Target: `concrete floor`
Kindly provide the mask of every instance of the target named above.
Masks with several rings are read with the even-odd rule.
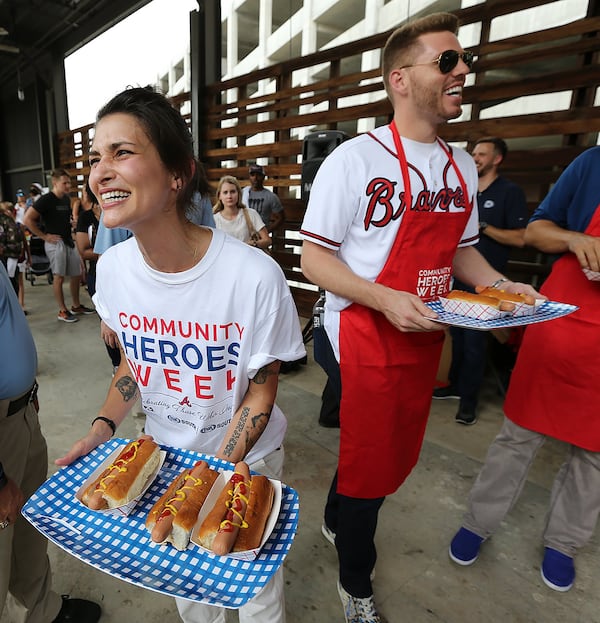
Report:
[[[543,549],[540,538],[552,479],[563,457],[564,445],[549,441],[540,451],[522,495],[499,532],[486,544],[476,565],[462,569],[447,558],[448,543],[461,522],[467,495],[489,445],[502,423],[501,402],[493,381],[489,378],[483,391],[480,418],[475,426],[465,427],[454,423],[456,400],[433,401],[430,420],[420,462],[402,488],[387,500],[381,511],[377,539],[379,556],[374,584],[377,604],[390,623],[469,623],[600,622],[600,575],[598,571],[599,542],[597,537],[577,556],[577,585],[565,595],[548,589],[541,580],[539,568]],[[298,491],[301,503],[301,522],[286,564],[287,623],[343,622],[343,616],[335,587],[337,570],[335,550],[321,536],[322,507],[335,466],[339,430],[319,428],[317,419],[324,376],[309,354],[309,364],[281,378],[278,402],[288,417],[285,482]],[[40,418],[48,442],[51,474],[56,468],[53,463],[89,426],[104,398],[111,374],[110,363],[99,337],[99,320],[96,315],[83,317],[73,326],[58,322],[50,285],[38,279],[34,287],[27,283],[26,303],[39,354]],[[98,601],[103,607],[102,623],[175,623],[180,621],[171,598],[119,581],[75,559],[50,542],[49,551],[53,567],[55,591]],[[130,417],[119,430],[119,437],[135,437],[143,424],[143,417]],[[227,621],[238,621],[235,613],[229,611]],[[4,614],[0,623],[11,623]]]

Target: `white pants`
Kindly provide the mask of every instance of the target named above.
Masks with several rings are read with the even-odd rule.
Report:
[[[274,575],[269,583],[252,599],[245,605],[239,608],[239,623],[285,623],[285,609],[283,575],[283,568],[280,568]],[[174,598],[181,618],[184,623],[225,623],[225,609],[218,607],[178,598]],[[250,466],[252,470],[272,478],[281,479],[284,459],[283,446]]]

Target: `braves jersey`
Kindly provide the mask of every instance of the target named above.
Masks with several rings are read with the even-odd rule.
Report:
[[[473,245],[478,241],[479,233],[476,199],[478,186],[477,170],[472,157],[463,150],[450,147],[455,167],[439,142],[422,143],[402,138],[402,143],[406,156],[410,179],[410,207],[405,191],[401,169],[390,126],[385,125],[341,144],[325,160],[318,170],[311,189],[310,199],[300,233],[304,239],[336,251],[338,256],[354,273],[367,280],[375,281],[383,268],[402,222],[402,215],[406,209],[439,213],[441,219],[446,212],[464,211],[470,201],[474,206],[459,246]],[[339,312],[351,304],[349,300],[328,292],[326,299],[325,326],[335,352],[339,359],[337,343]],[[434,291],[430,288],[440,286],[433,281],[422,280],[422,286],[413,293],[429,299]],[[464,197],[457,167],[465,183],[468,196]],[[450,271],[434,278],[450,279]]]

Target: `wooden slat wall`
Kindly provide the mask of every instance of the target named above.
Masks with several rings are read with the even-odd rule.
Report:
[[[299,196],[303,135],[308,131],[339,129],[354,135],[360,119],[373,118],[378,126],[391,118],[391,106],[385,97],[379,70],[360,71],[362,53],[382,48],[390,31],[338,47],[288,61],[205,87],[203,116],[199,121],[202,134],[201,155],[213,186],[223,174],[234,174],[245,184],[248,164],[259,158],[268,158],[266,183],[280,196],[286,213],[285,231],[278,231],[274,237],[274,254],[290,282],[301,315],[308,316],[317,294],[299,270],[300,243],[297,234],[306,207]],[[512,145],[502,173],[522,185],[533,210],[567,164],[583,150],[596,143],[600,125],[600,109],[594,106],[600,75],[598,62],[600,19],[597,0],[590,0],[587,17],[564,25],[503,40],[488,41],[493,18],[548,4],[551,0],[490,0],[457,12],[463,25],[480,24],[481,40],[470,48],[477,54],[472,85],[464,89],[463,102],[471,105],[471,118],[450,123],[440,130],[443,138],[470,148],[475,139],[488,135],[500,135]],[[572,91],[569,109],[482,119],[490,106],[533,95],[558,93]],[[87,175],[86,146],[92,126],[58,136],[61,164],[75,173]],[[529,249],[513,253],[510,276],[536,283],[547,273],[545,257]],[[315,73],[316,79],[297,85],[299,72]],[[272,93],[255,96],[259,82],[269,84]],[[182,94],[175,103],[182,104],[190,94]]]

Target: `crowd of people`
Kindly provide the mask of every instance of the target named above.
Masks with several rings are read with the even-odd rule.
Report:
[[[433,398],[459,398],[457,423],[475,424],[486,355],[487,333],[452,327],[452,362],[448,387],[434,388],[446,330],[426,302],[455,288],[470,290],[481,284],[578,305],[572,315],[529,327],[520,346],[504,404],[505,418],[469,496],[467,513],[449,548],[450,560],[465,567],[475,562],[485,541],[497,530],[521,492],[535,453],[548,436],[568,443],[569,453],[554,482],[543,540],[542,581],[554,591],[568,591],[575,582],[575,555],[591,539],[600,511],[600,447],[594,401],[596,364],[588,356],[599,337],[597,307],[600,291],[584,270],[600,273],[600,219],[595,172],[600,163],[600,147],[587,150],[570,165],[530,219],[524,192],[498,173],[508,148],[500,137],[482,137],[469,153],[438,138],[439,127],[462,114],[462,91],[474,58],[458,41],[458,20],[454,14],[436,13],[409,22],[392,33],[382,51],[383,84],[394,111],[391,122],[339,145],[323,162],[315,177],[301,230],[303,274],[324,293],[323,323],[314,329],[315,358],[326,374],[340,432],[338,462],[325,503],[321,533],[335,547],[339,565],[337,587],[346,623],[383,623],[373,590],[377,523],[386,498],[398,491],[417,463]],[[207,453],[234,463],[245,459],[255,471],[280,479],[283,473],[286,418],[276,402],[280,365],[306,356],[297,311],[281,268],[269,255],[273,232],[285,222],[284,210],[277,195],[264,187],[265,167],[251,163],[248,186],[233,176],[221,177],[213,196],[186,123],[165,97],[150,88],[127,88],[99,110],[90,155],[90,173],[79,199],[71,199],[71,179],[64,169],[53,170],[48,193],[32,184],[29,199],[18,190],[15,204],[2,203],[0,214],[0,336],[9,349],[26,348],[17,368],[1,357],[0,406],[0,612],[4,604],[24,623],[97,622],[100,607],[84,600],[60,598],[49,589],[50,571],[44,539],[18,514],[24,502],[46,477],[47,451],[38,420],[35,346],[24,315],[22,267],[28,265],[27,234],[42,239],[52,275],[59,320],[73,324],[82,315],[98,313],[114,372],[106,397],[90,427],[55,463],[65,467],[111,438],[139,398],[145,414],[145,431],[160,444]],[[197,366],[172,356],[173,369],[164,374],[152,348],[135,348],[136,341],[155,339],[148,330],[123,320],[132,317],[161,319],[180,327],[200,318],[214,328],[211,340],[193,346],[229,354],[228,358],[200,357]],[[505,275],[510,249],[526,245],[559,257],[540,292]],[[240,622],[285,622],[284,575],[280,568],[262,591],[238,611]],[[223,609],[176,598],[179,615],[186,623],[225,623]],[[169,416],[184,395],[193,407],[194,425]],[[32,556],[35,582],[9,561],[16,556]],[[181,353],[192,346],[191,338],[183,332],[172,337],[171,347]],[[81,304],[80,294],[83,277],[94,308]],[[435,275],[435,287],[423,287],[422,274]],[[63,290],[66,276],[72,305],[66,306]],[[143,384],[132,370],[147,370]]]

